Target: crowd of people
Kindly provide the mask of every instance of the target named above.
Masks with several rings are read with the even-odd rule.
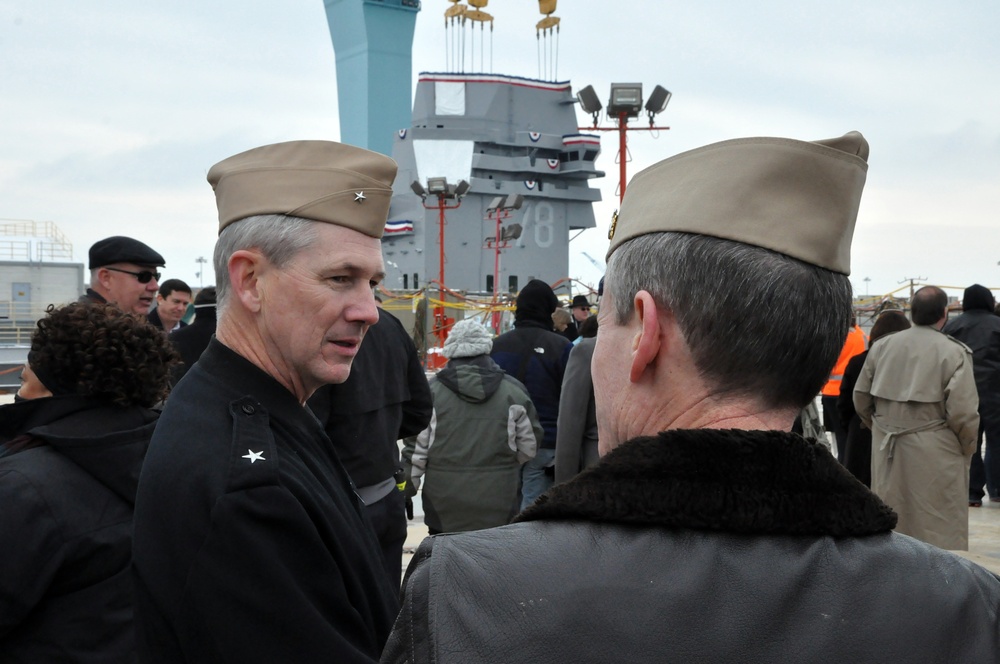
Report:
[[[16,403],[0,408],[0,661],[202,662],[817,661],[996,661],[1000,653],[1000,577],[945,550],[967,547],[968,506],[1000,498],[996,429],[1000,326],[988,289],[969,287],[961,316],[948,323],[944,291],[927,286],[912,297],[912,326],[898,311],[881,314],[867,343],[852,316],[849,250],[868,167],[868,143],[860,133],[819,141],[753,137],[713,144],[657,163],[633,177],[613,225],[596,318],[586,296],[573,298],[565,315],[550,285],[531,279],[517,295],[513,330],[495,337],[473,318],[455,323],[442,349],[448,364],[428,382],[412,341],[398,320],[377,306],[375,291],[385,274],[380,244],[397,167],[386,156],[330,141],[297,141],[258,147],[227,158],[207,171],[219,214],[215,288],[197,293],[193,324],[184,324],[192,290],[176,278],[159,283],[164,257],[136,239],[116,235],[90,249],[90,287],[79,302],[52,308],[38,324]],[[419,487],[430,534],[400,580],[407,510]],[[792,432],[793,420],[820,395],[836,446]]]

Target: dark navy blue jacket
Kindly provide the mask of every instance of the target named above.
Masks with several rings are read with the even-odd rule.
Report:
[[[515,323],[515,329],[494,339],[491,358],[509,374],[525,385],[537,412],[539,420],[545,432],[540,448],[554,449],[556,444],[557,423],[562,382],[569,355],[573,346],[566,338],[534,320],[520,320]]]

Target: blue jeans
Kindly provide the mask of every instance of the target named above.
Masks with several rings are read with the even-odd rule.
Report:
[[[539,448],[535,457],[524,464],[521,471],[522,483],[522,493],[521,510],[532,504],[535,499],[551,487],[554,481],[554,477],[545,472],[546,468],[554,465],[555,449]]]

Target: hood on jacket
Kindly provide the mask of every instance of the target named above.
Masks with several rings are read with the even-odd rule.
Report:
[[[481,403],[489,400],[498,389],[506,374],[489,356],[481,355],[476,357],[466,358],[453,358],[435,377],[446,387],[465,401],[472,403]]]
[[[553,330],[552,314],[559,305],[558,300],[550,286],[542,280],[532,279],[521,290],[516,298],[515,319],[515,327],[528,321],[538,324],[548,330]]]
[[[979,284],[974,284],[964,290],[962,305],[963,311],[981,310],[993,313],[995,305],[994,297],[989,289]]]
[[[30,400],[0,407],[0,444],[25,434],[42,441],[60,453],[125,500],[134,503],[141,466],[159,414],[155,411],[136,406],[126,407],[113,406],[75,395]]]

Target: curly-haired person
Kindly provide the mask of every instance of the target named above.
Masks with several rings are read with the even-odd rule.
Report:
[[[78,302],[59,308],[50,306],[34,332],[28,362],[22,371],[20,388],[13,404],[0,406],[0,588],[0,661],[80,661],[127,662],[135,659],[130,576],[132,515],[139,471],[159,413],[150,409],[167,395],[169,370],[178,358],[164,335],[140,318],[109,305]]]

